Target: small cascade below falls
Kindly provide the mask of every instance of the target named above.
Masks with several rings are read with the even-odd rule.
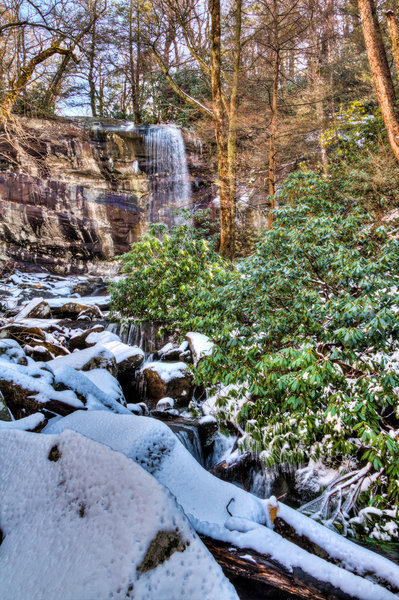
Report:
[[[176,209],[191,208],[191,183],[188,168],[185,144],[180,129],[171,125],[157,125],[148,127],[144,135],[144,139],[147,162],[146,171],[152,196],[152,200],[149,209],[149,222],[154,223],[161,222],[170,226],[186,222],[183,217],[175,214]]]

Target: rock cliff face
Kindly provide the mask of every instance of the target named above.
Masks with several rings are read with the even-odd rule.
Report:
[[[197,201],[191,190],[201,190],[201,204],[210,196],[208,183],[193,182],[188,170],[183,139],[179,130],[168,126],[137,128],[127,123],[84,121],[80,122],[31,120],[21,123],[21,134],[0,140],[0,261],[14,261],[25,268],[38,267],[60,272],[108,271],[113,257],[126,251],[144,230],[148,221],[175,222],[174,209],[183,206],[187,207]]]

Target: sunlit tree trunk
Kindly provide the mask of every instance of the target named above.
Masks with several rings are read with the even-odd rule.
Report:
[[[277,144],[278,122],[278,90],[280,67],[280,55],[277,47],[274,51],[273,78],[271,104],[271,117],[269,137],[269,165],[268,184],[269,202],[268,225],[269,229],[272,229],[274,217],[272,212],[275,208],[276,177],[277,161]]]
[[[48,48],[40,52],[29,61],[25,66],[20,68],[20,73],[14,82],[12,87],[6,95],[0,106],[0,122],[6,120],[10,115],[16,101],[19,95],[25,88],[32,76],[37,66],[56,54],[67,56],[71,51],[58,46],[58,42],[54,42],[54,44]]]
[[[236,0],[235,13],[235,31],[233,76],[231,88],[229,112],[228,147],[229,192],[231,209],[230,214],[235,223],[236,213],[236,199],[237,177],[237,118],[238,88],[240,71],[241,55],[241,36],[242,14],[242,0]]]
[[[233,259],[235,252],[235,207],[231,200],[229,188],[229,179],[228,156],[227,141],[221,82],[221,19],[220,0],[209,0],[209,5],[211,17],[211,74],[212,96],[215,135],[217,146],[218,168],[218,182],[220,202],[221,233],[220,248],[220,253],[226,258]]]
[[[394,12],[391,10],[386,12],[386,14],[390,36],[391,43],[392,49],[396,70],[397,75],[399,78],[399,35],[398,24]]]
[[[373,0],[358,0],[359,8],[363,30],[366,49],[377,97],[385,125],[392,150],[397,160],[399,161],[399,123],[395,111],[395,96],[393,84],[384,46],[375,11],[375,6]]]

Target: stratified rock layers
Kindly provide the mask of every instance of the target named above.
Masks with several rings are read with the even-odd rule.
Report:
[[[106,261],[128,250],[131,243],[137,240],[145,225],[148,199],[148,186],[144,166],[140,162],[144,154],[142,136],[133,131],[119,132],[88,129],[66,122],[29,121],[26,138],[13,147],[12,141],[1,143],[2,159],[0,166],[0,260],[17,261],[20,265],[29,266],[36,264],[60,272],[71,272],[87,271],[91,262]]]

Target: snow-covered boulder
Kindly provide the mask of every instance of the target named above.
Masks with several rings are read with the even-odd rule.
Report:
[[[158,401],[156,408],[157,411],[164,411],[169,410],[174,408],[174,399],[169,397],[165,397]]]
[[[0,339],[8,338],[13,339],[21,343],[29,343],[33,339],[43,341],[45,340],[45,334],[40,327],[16,323],[9,323],[0,328]]]
[[[65,415],[79,408],[84,408],[84,404],[73,391],[64,388],[61,392],[54,389],[56,382],[52,371],[37,364],[27,366],[19,365],[0,359],[0,391],[3,395],[7,405],[16,418],[30,415],[42,409],[47,409],[61,415]]]
[[[103,331],[105,326],[98,324],[84,331],[80,330],[70,337],[69,342],[69,347],[72,351],[76,349],[82,350],[87,347],[86,342],[86,338],[92,333],[99,333]],[[88,344],[91,346],[92,344]]]
[[[56,305],[60,302],[50,302],[53,312],[60,316],[64,318],[76,318],[84,312],[90,318],[97,318],[101,319],[103,315],[102,315],[101,311],[96,304],[87,305],[82,303],[81,299],[77,301],[70,299],[62,305]]]
[[[115,357],[110,350],[99,344],[83,350],[76,351],[66,356],[58,357],[48,363],[51,368],[55,370],[62,368],[60,367],[68,366],[80,371],[88,371],[93,369],[104,368],[108,370],[111,374],[116,375],[117,371],[117,367]]]
[[[156,354],[160,360],[174,362],[178,361],[183,362],[192,362],[192,358],[188,343],[189,342],[185,341],[178,346],[173,344],[172,342],[169,342],[159,350]]]
[[[49,305],[47,301],[40,297],[38,297],[31,300],[19,311],[15,317],[15,321],[19,321],[20,319],[35,318],[44,319],[51,318],[51,310]]]
[[[131,415],[116,415],[101,411],[83,413],[79,411],[46,426],[44,432],[52,434],[69,429],[78,431],[90,438],[99,441],[124,454],[139,464],[170,490],[196,530],[200,533],[244,549],[252,549],[261,554],[267,555],[290,571],[298,569],[316,579],[328,584],[350,596],[364,600],[393,600],[395,594],[369,580],[371,573],[397,589],[399,585],[399,567],[389,560],[355,544],[295,510],[278,502],[278,515],[300,535],[304,535],[325,550],[327,554],[348,570],[310,553],[284,538],[271,528],[271,514],[277,507],[276,499],[262,500],[232,484],[219,480],[202,468],[165,424],[150,418]],[[219,597],[215,591],[208,598]],[[176,597],[165,595],[168,600]]]
[[[202,447],[205,448],[209,447],[214,441],[218,432],[218,423],[215,417],[208,415],[210,416],[205,416],[199,419],[197,426],[198,433]]]
[[[220,600],[237,600],[236,592],[193,530],[173,496],[141,467],[124,456],[71,431],[55,436],[46,436],[15,431],[0,431],[0,521],[4,537],[1,547],[0,574],[0,593],[2,600],[47,600],[58,598],[65,600],[131,600],[202,600],[216,597]]]
[[[85,339],[85,343],[86,347],[91,347],[97,344],[103,344],[107,342],[111,342],[115,341],[120,342],[120,337],[116,334],[109,331],[91,331]]]
[[[159,400],[165,397],[172,397],[175,401],[175,407],[187,407],[191,399],[192,385],[193,378],[188,369],[188,364],[181,362],[172,363],[166,362],[152,362],[144,365],[141,374],[146,384],[146,393],[149,400],[154,404]]]
[[[201,359],[202,358],[211,354],[214,345],[212,341],[205,335],[197,332],[189,332],[185,336],[192,354],[194,366],[196,366]]]
[[[133,378],[136,370],[141,366],[144,361],[145,355],[143,351],[137,346],[130,346],[119,341],[110,341],[103,343],[104,347],[114,355],[117,366],[118,376],[124,378],[129,377]]]
[[[27,359],[24,351],[18,342],[12,339],[0,339],[0,358],[7,361],[22,365],[27,365]]]

